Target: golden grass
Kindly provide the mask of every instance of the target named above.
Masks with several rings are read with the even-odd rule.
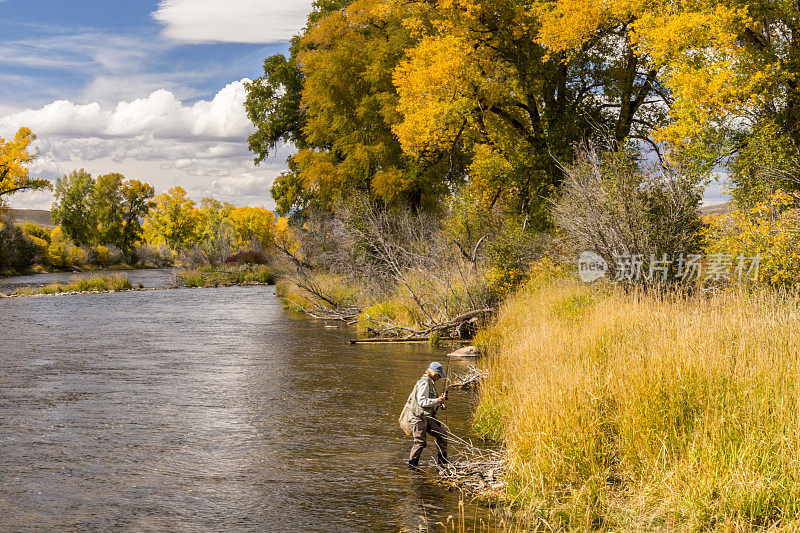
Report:
[[[77,279],[67,284],[62,284],[56,283],[48,285],[40,289],[24,288],[16,290],[16,294],[25,295],[31,295],[42,294],[47,295],[58,294],[68,292],[94,292],[117,291],[130,290],[132,287],[129,278],[125,276],[112,275],[114,276],[99,276]]]
[[[768,292],[729,291],[711,296],[680,297],[626,292],[616,287],[591,287],[562,280],[527,288],[503,304],[496,326],[482,335],[492,376],[483,389],[475,426],[485,434],[505,440],[511,456],[510,489],[517,503],[555,528],[617,530],[715,530],[738,531],[766,528],[792,530],[800,526],[800,298]]]

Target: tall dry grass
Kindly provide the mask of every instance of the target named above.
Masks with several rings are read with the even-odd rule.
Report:
[[[563,280],[528,287],[503,305],[497,324],[481,338],[490,353],[487,362],[493,376],[484,388],[475,424],[483,433],[505,440],[511,456],[511,492],[516,502],[554,528],[617,530],[747,530],[764,528],[794,530],[800,526],[800,309],[800,298],[768,292],[731,291],[709,296],[668,296],[626,292],[616,287],[591,287]]]

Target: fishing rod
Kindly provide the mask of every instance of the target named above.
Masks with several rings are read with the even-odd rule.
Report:
[[[444,389],[445,402],[443,405],[445,412],[445,427],[447,427],[448,413],[446,403],[448,396],[450,379],[449,366],[450,368],[451,355],[448,354],[447,367],[445,373],[447,377],[445,379],[445,391]]]

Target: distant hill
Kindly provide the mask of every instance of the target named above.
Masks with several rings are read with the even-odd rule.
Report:
[[[55,227],[51,219],[51,212],[47,210],[12,209],[13,216],[16,220],[17,224],[22,224],[27,222],[34,223],[47,228],[51,229]]]
[[[701,215],[718,214],[724,214],[728,213],[733,210],[733,206],[729,203],[722,203],[724,204],[719,204],[701,207],[700,209]]]

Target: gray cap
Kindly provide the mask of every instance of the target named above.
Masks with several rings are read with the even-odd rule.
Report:
[[[442,378],[446,378],[442,364],[438,362],[432,362],[429,367],[432,370],[436,371]]]

